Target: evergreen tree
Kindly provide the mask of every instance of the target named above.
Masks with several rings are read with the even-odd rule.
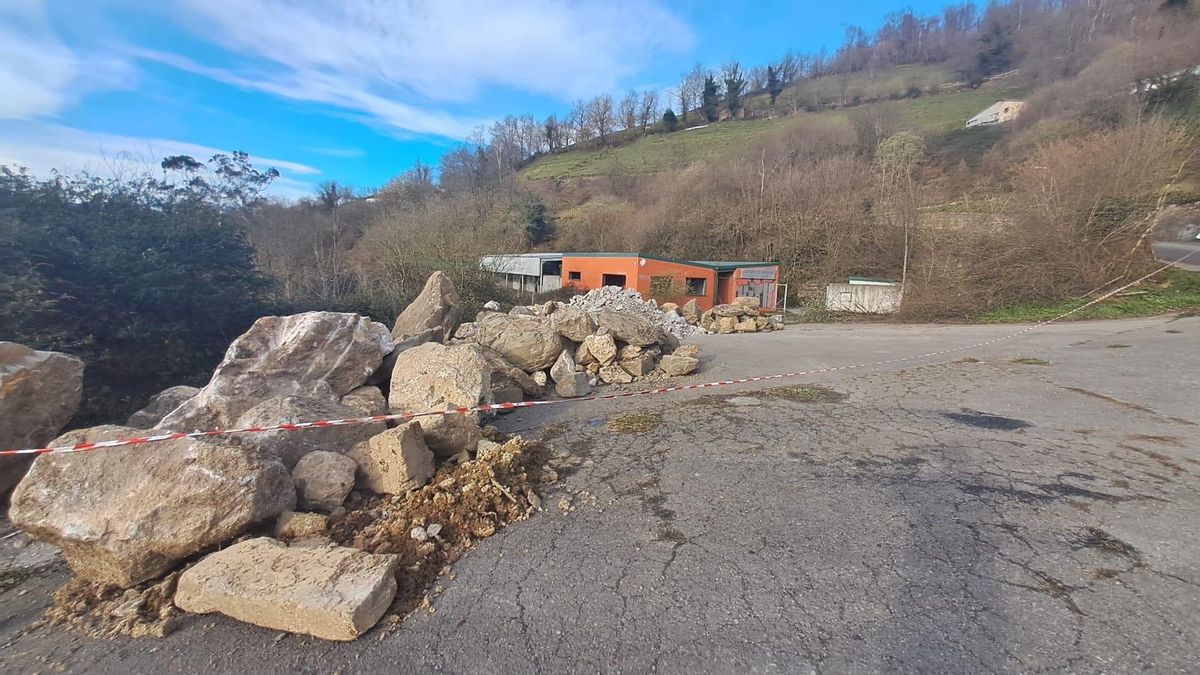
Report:
[[[1010,29],[998,22],[993,22],[980,38],[980,49],[977,55],[976,70],[972,79],[976,83],[991,75],[1001,73],[1011,69],[1014,59],[1014,45]]]
[[[702,103],[701,107],[702,113],[707,121],[714,122],[719,118],[719,96],[717,83],[710,73],[705,79],[702,91]]]
[[[736,117],[742,106],[741,101],[741,96],[745,89],[746,81],[740,67],[735,62],[726,67],[724,79],[725,89],[725,104],[731,116]]]
[[[529,195],[513,204],[518,220],[524,227],[525,237],[527,246],[532,248],[551,240],[556,236],[556,224],[553,215],[542,200],[534,195]]]
[[[677,129],[679,125],[679,121],[672,109],[668,108],[664,113],[662,117],[662,123],[665,130],[669,132]]]
[[[767,87],[770,99],[770,104],[772,108],[775,106],[777,98],[782,91],[783,87],[782,81],[777,70],[772,66],[768,64],[767,71]]]

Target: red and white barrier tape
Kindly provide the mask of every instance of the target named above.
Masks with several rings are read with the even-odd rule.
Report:
[[[1009,334],[977,343],[914,355],[864,363],[695,384],[688,384],[644,390],[570,398],[492,404],[408,413],[402,413],[333,420],[327,420],[219,430],[168,433],[124,439],[84,443],[71,446],[8,450],[0,451],[0,456],[82,452],[99,449],[145,444],[182,439],[277,431],[289,431],[410,420],[431,416],[501,411],[541,406],[636,397],[674,392],[860,369],[929,358],[986,346],[1017,337],[1066,318],[1143,282],[1182,261],[1189,254],[1067,312]]]

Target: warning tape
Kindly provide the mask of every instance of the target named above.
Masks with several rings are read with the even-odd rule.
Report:
[[[1065,313],[1003,336],[967,345],[902,357],[870,362],[694,384],[687,384],[643,390],[559,399],[500,403],[472,406],[351,418],[216,430],[168,433],[115,440],[100,441],[69,446],[8,450],[0,451],[0,456],[74,453],[101,449],[154,443],[175,440],[278,431],[292,431],[378,423],[408,421],[425,417],[504,411],[542,406],[637,397],[675,392],[861,369],[917,360],[978,348],[1018,337],[1066,318],[1141,283],[1186,259],[1189,254]]]

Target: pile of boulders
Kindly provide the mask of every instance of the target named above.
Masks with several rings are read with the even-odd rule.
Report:
[[[681,345],[674,334],[643,314],[606,308],[592,314],[575,305],[552,301],[537,306],[515,307],[508,313],[498,312],[498,306],[486,307],[473,322],[460,325],[451,343],[457,345],[477,345],[494,356],[487,357],[510,365],[509,370],[496,369],[493,395],[497,402],[521,401],[525,395],[541,395],[524,383],[526,378],[536,387],[553,387],[554,393],[565,398],[589,395],[592,388],[604,384],[619,384],[691,374],[699,365],[699,346]]]
[[[700,313],[694,308],[683,313],[688,321],[695,323],[708,332],[722,334],[763,332],[783,329],[780,317],[763,315],[758,297],[736,297],[732,303],[717,305],[711,309]]]
[[[673,303],[664,303],[661,307],[655,299],[644,300],[637,290],[611,286],[605,286],[571,298],[570,305],[581,309],[593,316],[604,310],[611,310],[626,315],[634,315],[642,317],[659,326],[678,340],[683,341],[703,333],[694,322],[689,322],[680,314],[678,306]],[[695,305],[694,299],[689,304]]]
[[[78,453],[40,455],[12,494],[10,520],[25,533],[58,546],[80,579],[130,594],[129,605],[141,607],[138,588],[172,589],[176,601],[161,608],[165,620],[179,610],[220,613],[267,627],[342,640],[356,637],[382,618],[397,591],[396,575],[410,574],[412,567],[398,568],[396,557],[334,545],[327,534],[355,506],[376,495],[406,495],[425,486],[440,467],[462,466],[496,450],[495,435],[481,428],[481,414],[456,412],[397,423],[381,421],[187,438]],[[595,384],[692,373],[699,364],[697,346],[680,344],[673,334],[643,316],[603,308],[594,317],[579,308],[557,302],[506,314],[493,305],[460,327],[461,303],[450,279],[436,272],[391,329],[357,314],[318,312],[262,318],[232,343],[207,384],[201,388],[173,387],[158,395],[125,426],[109,425],[71,431],[50,442],[55,446],[139,437],[152,433],[221,429],[252,429],[282,424],[466,408],[545,395],[550,387],[561,396],[582,396]],[[0,403],[6,420],[31,414],[31,434],[5,440],[6,446],[44,445],[46,433],[58,433],[77,402],[82,364],[21,348],[7,359],[59,374],[52,385],[64,391],[54,410],[33,407],[33,400],[52,399],[37,388],[12,400],[23,408],[9,417],[4,387]],[[218,548],[181,573],[173,571]]]

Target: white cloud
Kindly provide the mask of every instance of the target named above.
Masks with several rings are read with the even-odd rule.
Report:
[[[613,90],[655,55],[688,47],[694,38],[684,23],[656,2],[632,0],[565,2],[561,0],[411,0],[344,0],[335,4],[313,0],[240,0],[236,3],[215,3],[210,0],[181,0],[186,27],[214,43],[259,61],[233,71],[201,67],[178,58],[156,55],[157,59],[236,85],[299,100],[323,103],[363,113],[401,131],[461,138],[483,120],[462,118],[437,110],[438,104],[470,102],[486,87],[501,87],[568,100]]]
[[[76,54],[55,36],[46,18],[43,3],[36,0],[0,3],[0,93],[0,119],[27,119],[42,116],[53,116],[90,91],[130,86],[135,73],[126,61],[104,54]]]
[[[312,153],[337,158],[360,158],[366,156],[366,151],[359,148],[318,147],[306,147],[305,150]]]
[[[228,151],[193,143],[157,138],[142,138],[86,131],[39,121],[0,122],[0,165],[24,166],[36,175],[46,177],[53,170],[66,173],[85,171],[105,175],[127,171],[157,169],[162,157],[179,154],[190,155],[203,161],[212,155]],[[321,172],[316,168],[300,163],[251,155],[251,161],[260,168],[274,167],[283,174],[270,192],[279,196],[292,197],[312,193],[312,185],[294,176],[313,176]]]

